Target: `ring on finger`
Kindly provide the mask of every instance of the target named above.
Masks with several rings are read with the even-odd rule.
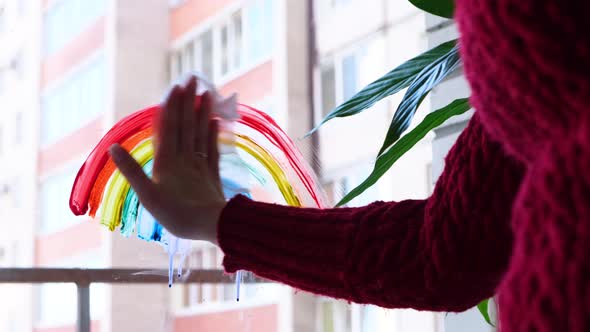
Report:
[[[202,152],[195,152],[195,157],[199,158],[203,158],[205,159],[209,156],[206,153]]]

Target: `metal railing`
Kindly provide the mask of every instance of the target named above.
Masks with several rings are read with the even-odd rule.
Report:
[[[90,284],[95,283],[120,284],[168,284],[168,270],[151,270],[147,274],[145,269],[83,269],[61,268],[0,268],[0,283],[17,284],[67,283],[74,283],[77,288],[77,332],[90,332]],[[235,278],[231,275],[226,274],[221,270],[211,270],[201,269],[188,271],[175,281],[175,283],[197,283],[218,284],[235,283]],[[269,281],[256,277],[250,276],[242,280],[246,283],[258,283]]]

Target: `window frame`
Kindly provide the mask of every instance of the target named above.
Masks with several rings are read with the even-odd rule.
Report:
[[[235,5],[228,7],[209,21],[201,24],[174,43],[169,53],[168,65],[169,69],[169,78],[171,82],[175,82],[178,78],[182,78],[187,73],[193,72],[200,65],[195,58],[189,69],[178,68],[178,61],[177,57],[179,52],[183,52],[190,45],[196,50],[197,44],[204,34],[210,31],[212,38],[212,59],[221,59],[222,55],[221,34],[224,27],[228,30],[228,47],[227,51],[228,63],[228,68],[226,72],[222,72],[222,61],[212,61],[213,66],[212,71],[213,77],[208,78],[218,86],[224,85],[247,72],[272,59],[274,55],[274,48],[272,45],[268,54],[264,54],[255,58],[251,59],[251,46],[248,42],[253,34],[248,24],[252,8],[260,2],[265,4],[267,0],[249,0],[251,1],[240,2]],[[234,23],[234,19],[237,13],[240,13],[241,35],[241,50],[236,54],[235,48],[236,31]],[[236,55],[239,54],[239,64],[236,63]],[[268,41],[271,45],[275,43],[272,38]],[[273,1],[268,1],[271,5]]]

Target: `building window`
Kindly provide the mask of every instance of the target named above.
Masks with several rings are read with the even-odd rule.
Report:
[[[320,98],[318,105],[322,108],[321,113],[324,117],[337,106],[352,98],[361,88],[383,75],[382,69],[384,62],[385,47],[383,38],[371,38],[371,40],[357,45],[355,48],[336,53],[327,57],[320,62],[318,78],[320,81],[318,85],[320,88],[318,98]]]
[[[36,289],[37,301],[36,320],[38,327],[53,327],[63,325],[70,325],[76,321],[77,302],[76,285],[67,284],[43,284]],[[78,253],[73,257],[51,264],[52,267],[63,268],[105,268],[104,260],[98,252],[92,251],[82,254]],[[94,283],[90,285],[90,316],[92,320],[97,320],[103,318],[106,307],[107,300],[106,289],[107,285]]]
[[[175,80],[181,76],[194,71],[204,74],[208,78],[213,81],[227,80],[238,72],[245,70],[268,58],[272,53],[272,0],[254,0],[247,2],[246,6],[233,12],[223,19],[214,24],[196,37],[172,52],[170,56],[170,68],[171,80]]]
[[[206,284],[191,284],[179,286],[183,287],[182,306],[188,308],[200,305],[217,303],[235,299],[235,289],[232,285]],[[186,264],[189,269],[221,269],[221,262],[222,252],[216,247],[206,246],[193,249],[187,258]]]
[[[76,217],[74,217],[69,209],[69,197],[74,180],[75,172],[68,172],[61,174],[52,176],[42,182],[40,192],[41,205],[40,224],[40,231],[43,233],[52,233],[69,226],[73,224]]]
[[[318,303],[318,319],[320,320],[318,326],[320,332],[327,332],[350,331],[352,330],[352,320],[351,305],[343,301],[325,298],[322,298]]]
[[[7,79],[8,73],[6,69],[2,68],[0,68],[0,96],[3,94],[5,89],[7,85]]]
[[[50,144],[55,142],[59,139],[72,132],[94,119],[103,112],[105,104],[104,98],[105,94],[105,66],[104,61],[101,57],[64,82],[42,98],[42,112],[41,139],[43,144]]]
[[[23,114],[22,112],[18,112],[15,117],[14,138],[14,143],[17,145],[21,144],[23,140],[23,127],[24,129],[23,122]]]
[[[7,23],[7,19],[6,8],[5,4],[1,3],[0,4],[0,33],[2,33],[5,31]]]
[[[321,71],[321,82],[322,98],[321,96],[322,104],[322,113],[324,117],[328,115],[336,106],[336,84],[335,69],[332,63],[328,65],[322,66]]]
[[[52,5],[47,11],[44,18],[44,40],[45,54],[50,55],[56,52],[87,28],[106,12],[106,0],[87,0],[83,1],[75,0],[61,0]]]

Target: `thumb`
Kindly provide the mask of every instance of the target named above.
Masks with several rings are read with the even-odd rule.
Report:
[[[131,186],[137,194],[139,199],[146,208],[151,201],[152,203],[155,193],[155,189],[152,181],[145,173],[142,168],[132,156],[123,148],[119,144],[115,144],[110,147],[109,152],[112,159],[122,174],[127,179]]]

